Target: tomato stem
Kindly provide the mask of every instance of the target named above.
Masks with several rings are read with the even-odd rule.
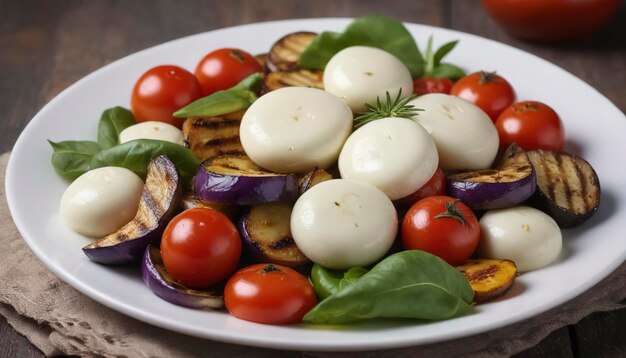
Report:
[[[230,51],[229,55],[232,59],[233,58],[241,63],[244,63],[244,59],[243,55],[240,50],[235,49],[235,50]]]
[[[488,83],[493,82],[496,72],[494,71],[495,72],[480,71],[479,74],[480,78],[479,79],[479,84],[484,84]]]
[[[456,206],[460,199],[456,199],[455,201],[449,202],[444,203],[445,211],[435,216],[436,219],[441,218],[451,218],[456,220],[460,222],[464,226],[468,225],[462,213]]]
[[[283,272],[279,268],[272,264],[266,264],[261,270],[262,273],[277,272]]]

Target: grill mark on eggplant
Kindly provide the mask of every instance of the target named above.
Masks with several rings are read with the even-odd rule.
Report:
[[[268,245],[268,247],[274,250],[279,250],[296,246],[295,242],[292,237],[288,236],[283,236],[278,240]]]
[[[204,147],[220,146],[225,145],[239,144],[240,140],[238,136],[234,137],[220,138],[213,138],[208,140],[204,143]]]
[[[210,118],[199,118],[194,121],[192,125],[193,128],[209,128],[213,129],[218,128],[239,127],[241,121],[237,119],[230,119],[218,117],[212,117]]]
[[[566,208],[571,209],[575,208],[575,205],[573,201],[573,196],[572,189],[570,185],[572,180],[567,180],[568,176],[565,177],[566,180],[561,180],[563,184],[563,188],[564,198],[566,202]],[[569,173],[568,164],[571,164],[568,158],[564,158],[557,152],[555,155],[558,165],[558,171],[561,172]]]
[[[587,180],[585,180],[585,176],[582,171],[581,167],[577,163],[573,163],[574,165],[576,175],[580,183],[580,194],[582,198],[584,206],[583,208],[585,212],[586,211],[588,210],[593,206],[591,205],[593,204],[589,203],[590,196],[588,190]]]

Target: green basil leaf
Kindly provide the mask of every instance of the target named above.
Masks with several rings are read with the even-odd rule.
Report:
[[[433,73],[433,77],[438,78],[448,78],[452,80],[456,80],[462,77],[466,74],[464,70],[454,65],[446,63],[442,63],[435,67]]]
[[[339,282],[338,286],[338,290],[345,288],[345,287],[354,283],[360,279],[364,275],[369,271],[365,268],[359,267],[353,267],[344,272],[343,277]]]
[[[379,15],[368,15],[355,19],[342,33],[324,32],[314,38],[312,42],[300,56],[300,66],[306,69],[324,69],[331,57],[344,48],[358,45],[376,47],[393,54],[405,64],[414,78],[422,77],[424,68],[424,60],[412,36],[400,21],[387,16]]]
[[[189,183],[192,177],[195,175],[199,165],[199,161],[190,150],[178,144],[165,141],[149,139],[139,139],[120,144],[118,145],[101,151],[94,156],[91,161],[91,168],[93,169],[101,167],[110,166],[124,167],[134,172],[143,179],[145,179],[149,162],[156,156],[162,154],[167,156],[175,165],[185,183]]]
[[[434,55],[434,65],[435,67],[439,65],[443,57],[444,57],[456,46],[459,41],[460,40],[456,40],[447,43],[438,48]]]
[[[258,97],[257,93],[263,76],[258,72],[247,77],[233,87],[226,90],[218,91],[208,96],[201,98],[178,110],[173,115],[178,118],[217,116],[241,110],[247,109]]]
[[[110,108],[104,111],[101,116],[98,127],[98,138],[97,138],[99,145],[103,148],[109,148],[119,144],[119,134],[128,127],[137,123],[132,113],[127,109],[118,106],[116,107]]]
[[[304,316],[303,321],[314,323],[339,324],[365,320],[375,318],[410,318],[432,320],[446,319],[472,312],[473,290],[462,273],[439,258],[423,251],[409,250],[397,253],[386,258],[355,282],[322,301]]]
[[[71,141],[53,142],[48,140],[53,150],[51,161],[53,167],[60,176],[66,180],[71,182],[86,172],[91,169],[91,161],[94,155],[101,151],[101,147],[98,143],[91,141]]]

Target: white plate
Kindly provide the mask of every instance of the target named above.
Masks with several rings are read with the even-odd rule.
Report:
[[[125,314],[161,327],[196,336],[241,344],[288,349],[324,350],[363,350],[406,346],[441,341],[491,330],[531,317],[563,303],[593,286],[622,263],[626,257],[623,224],[626,220],[623,157],[626,152],[626,121],[622,112],[590,86],[563,70],[539,58],[511,47],[475,36],[438,28],[411,24],[407,25],[422,48],[432,33],[437,44],[456,39],[462,40],[447,60],[470,70],[496,70],[511,82],[517,91],[519,99],[536,99],[548,103],[560,114],[565,124],[568,150],[582,155],[595,167],[602,185],[602,204],[597,214],[580,228],[565,231],[564,249],[558,261],[546,268],[522,275],[504,299],[478,306],[475,314],[451,320],[431,323],[407,322],[400,324],[350,326],[340,329],[298,326],[268,326],[242,321],[223,313],[186,309],[163,301],[148,290],[135,270],[111,268],[91,263],[80,249],[90,241],[66,228],[61,221],[58,212],[60,198],[67,185],[54,172],[50,164],[51,149],[46,140],[95,139],[98,120],[103,110],[116,105],[128,106],[133,82],[146,70],[157,65],[169,63],[192,69],[204,54],[218,47],[241,47],[253,53],[266,52],[274,41],[286,33],[298,30],[343,30],[349,19],[311,19],[252,24],[203,33],[163,44],[126,57],[91,74],[64,91],[43,108],[28,125],[16,143],[7,169],[6,189],[9,206],[17,227],[35,254],[57,275],[69,284],[97,301]]]

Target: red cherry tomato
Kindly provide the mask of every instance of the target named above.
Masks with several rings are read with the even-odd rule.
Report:
[[[438,196],[445,195],[446,185],[446,178],[444,172],[438,167],[434,174],[428,182],[415,192],[403,198],[398,199],[398,203],[408,205],[412,205],[418,201],[426,197],[433,196]]]
[[[474,252],[478,243],[480,235],[480,228],[476,217],[469,207],[454,198],[446,196],[432,196],[420,200],[410,208],[403,220],[401,230],[401,237],[405,250],[422,250],[438,256],[452,265],[457,264],[468,259]]]
[[[240,49],[224,48],[212,52],[206,55],[198,64],[195,70],[195,74],[201,84],[204,94],[208,95],[220,90],[224,90],[234,86],[251,74],[263,71],[258,61],[250,54]]]
[[[573,39],[590,33],[600,28],[619,8],[620,0],[488,0],[482,0],[483,5],[491,16],[508,32],[515,36],[525,39],[540,41],[547,41]]]
[[[316,305],[317,299],[312,285],[307,278],[290,268],[272,264],[257,264],[242,269],[235,273],[228,281],[225,287],[224,294],[225,305],[230,314],[241,319],[254,322],[268,324],[291,324],[300,322],[303,316]]]
[[[449,94],[454,83],[450,79],[444,78],[440,78],[425,77],[414,80],[414,93],[418,96],[430,93],[440,93]]]
[[[184,211],[173,218],[167,226],[163,234],[161,244],[161,252],[166,270],[178,281],[187,287],[194,288],[210,287],[224,281],[235,271],[241,255],[241,242],[237,229],[233,224],[223,213],[209,209],[197,208]]]
[[[172,114],[179,109],[194,101],[202,96],[202,91],[199,83],[193,74],[182,68],[175,66],[165,65],[152,68],[143,74],[135,84],[132,92],[131,103],[131,110],[135,118],[139,122],[150,121],[159,121],[171,124],[180,128],[183,122],[181,119],[174,118]]]
[[[564,130],[561,119],[553,109],[544,103],[536,101],[523,101],[514,104],[504,110],[495,123],[500,139],[500,148],[507,148],[511,143],[515,143],[525,150],[540,149],[544,149],[558,151],[562,150],[564,145]]]
[[[516,96],[514,90],[507,80],[500,76],[494,73],[479,71],[466,76],[457,81],[452,88],[450,94],[463,98],[473,103],[484,111],[495,122],[501,112],[515,101]]]

